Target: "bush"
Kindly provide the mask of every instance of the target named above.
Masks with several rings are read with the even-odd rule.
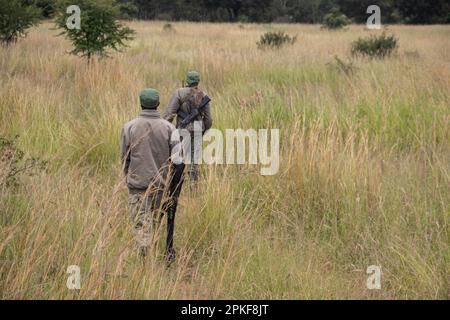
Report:
[[[5,44],[10,44],[17,41],[18,38],[26,36],[26,30],[39,22],[41,15],[40,11],[36,6],[28,5],[24,2],[20,0],[0,0],[0,41]]]
[[[323,17],[323,28],[334,30],[340,29],[348,25],[351,21],[346,15],[341,13],[337,10],[334,10]]]
[[[19,180],[22,175],[27,174],[30,176],[34,174],[38,171],[45,170],[47,166],[47,162],[34,157],[25,157],[25,153],[17,147],[17,143],[18,135],[13,139],[7,139],[0,136],[0,187],[5,186],[14,188],[19,185]]]
[[[69,29],[66,24],[70,14],[66,14],[66,8],[73,2],[69,0],[62,0],[58,9],[56,25],[64,30],[60,35],[65,35],[73,44],[75,48],[70,53],[84,57],[90,61],[91,57],[95,55],[102,57],[108,56],[107,49],[118,50],[125,45],[124,41],[131,40],[134,33],[132,29],[123,26],[117,21],[117,17],[120,15],[119,8],[114,5],[114,0],[79,0],[75,3],[81,8],[81,29]]]
[[[384,32],[379,36],[373,35],[367,38],[360,38],[352,43],[352,47],[351,51],[353,56],[366,56],[374,58],[382,58],[390,56],[398,47],[398,40],[395,36],[391,35],[387,36]]]
[[[257,42],[258,48],[262,49],[263,48],[279,48],[282,46],[286,44],[294,44],[298,38],[295,36],[292,37],[282,31],[277,31],[279,32],[267,32],[261,36],[261,38],[259,42]]]
[[[172,24],[170,23],[165,23],[163,26],[163,30],[167,32],[171,32],[175,31],[175,30]]]

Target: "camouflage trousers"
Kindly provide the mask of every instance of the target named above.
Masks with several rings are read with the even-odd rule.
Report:
[[[163,214],[164,216],[164,211],[162,207],[162,203],[163,193],[161,192],[147,193],[140,191],[129,190],[129,205],[130,213],[133,224],[133,234],[140,252],[143,256],[146,254],[148,249],[152,244],[154,240],[153,238],[160,225]]]
[[[187,166],[188,173],[190,178],[190,180],[195,182],[198,181],[199,175],[199,165],[201,154],[202,142],[201,138],[200,141],[195,141],[192,134],[190,149],[191,147],[191,164]]]

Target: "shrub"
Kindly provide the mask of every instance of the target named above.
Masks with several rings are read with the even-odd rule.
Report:
[[[284,45],[287,44],[294,44],[298,38],[295,36],[292,37],[282,31],[277,31],[279,32],[267,32],[261,36],[260,40],[257,44],[259,49],[266,48],[279,48]]]
[[[163,30],[167,32],[171,32],[175,31],[173,25],[170,23],[165,23],[163,26]]]
[[[336,9],[331,12],[325,15],[323,19],[323,28],[334,30],[340,29],[350,24],[351,20],[344,14],[343,14]]]
[[[47,166],[47,162],[34,157],[28,158],[22,150],[17,147],[17,143],[18,135],[13,139],[7,139],[0,136],[0,187],[4,186],[9,187],[17,187],[19,184],[19,179],[21,175],[27,174],[31,176],[38,171],[45,170]]]
[[[390,56],[398,47],[398,40],[395,36],[391,35],[387,35],[383,32],[380,36],[373,35],[367,38],[360,38],[352,43],[352,47],[351,51],[353,56],[366,56],[374,58],[382,58]]]
[[[0,0],[0,41],[7,45],[17,41],[18,38],[26,36],[26,30],[39,22],[41,15],[40,10],[36,7],[32,5],[27,5],[23,0]]]
[[[56,25],[64,30],[60,35],[65,35],[73,44],[74,48],[71,52],[72,54],[87,57],[88,61],[95,55],[102,57],[108,56],[107,50],[112,49],[117,51],[125,45],[124,41],[131,40],[134,33],[132,29],[123,26],[116,20],[120,13],[118,7],[114,5],[113,0],[78,0],[77,3],[81,10],[81,27],[78,29],[74,28],[70,29],[66,24],[70,14],[66,14],[66,8],[71,4],[71,0],[62,0],[57,14]]]

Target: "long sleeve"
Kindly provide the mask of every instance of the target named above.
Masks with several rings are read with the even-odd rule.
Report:
[[[171,157],[171,162],[176,163],[174,164],[179,164],[183,161],[181,138],[178,130],[172,125],[171,124],[170,133],[171,137],[170,140],[169,145]]]
[[[130,162],[130,145],[128,136],[126,132],[126,128],[123,128],[121,133],[120,150],[120,155],[121,161],[125,175],[127,175]]]
[[[177,114],[180,107],[180,99],[178,91],[176,91],[172,96],[169,103],[166,108],[162,116],[166,121],[172,122],[173,120]]]

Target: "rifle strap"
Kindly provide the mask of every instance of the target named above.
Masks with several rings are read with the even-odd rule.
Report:
[[[195,89],[194,88],[190,88],[190,92],[182,99],[181,99],[180,103],[180,107],[184,105],[190,99],[194,96],[195,93],[194,92]],[[179,108],[177,112],[177,115],[181,117],[183,119],[187,117],[190,114],[183,111]]]
[[[201,92],[203,98],[204,94],[201,90],[196,87],[191,87],[190,90],[189,94],[186,95],[181,101],[180,106],[182,106],[186,103],[189,103],[189,112],[187,113],[183,111],[179,108],[177,112],[177,115],[183,119],[184,119],[189,116],[189,115],[193,110],[194,109],[198,107],[192,105],[192,101],[197,94]],[[200,112],[203,110],[199,110]]]

